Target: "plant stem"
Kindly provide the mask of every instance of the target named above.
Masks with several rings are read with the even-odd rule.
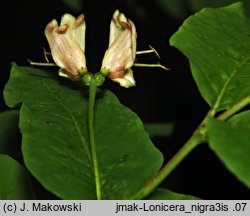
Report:
[[[204,137],[204,129],[201,124],[201,126],[200,126],[196,129],[194,133],[191,137],[183,146],[167,163],[159,172],[156,176],[155,175],[148,184],[136,195],[134,199],[142,199],[149,195],[163,180],[167,177],[192,150],[201,143],[205,140]]]
[[[179,164],[192,150],[200,144],[206,141],[206,128],[204,127],[208,118],[209,117],[213,117],[214,113],[214,109],[210,109],[208,113],[195,131],[191,137],[182,147],[167,163],[159,172],[158,174],[154,176],[142,190],[137,193],[133,199],[142,199],[149,195],[165,178],[169,176],[169,175]],[[242,99],[227,110],[217,117],[217,119],[222,120],[226,120],[247,105],[250,104],[250,95]]]
[[[148,184],[140,191],[137,194],[133,199],[142,199],[149,195],[165,178],[169,176],[169,175],[179,164],[192,150],[200,144],[206,141],[206,128],[204,127],[208,118],[208,117],[212,117],[214,114],[214,110],[210,109],[208,113],[204,119],[195,131],[191,137],[183,146],[167,163],[159,172],[156,176],[154,176]],[[250,104],[250,95],[241,100],[217,117],[217,119],[222,120],[226,120],[247,105]]]
[[[90,83],[89,92],[88,114],[88,120],[89,138],[91,151],[92,161],[94,169],[95,182],[96,186],[96,191],[97,199],[100,200],[101,198],[101,187],[99,174],[98,163],[96,152],[95,134],[94,127],[94,113],[95,99],[97,87],[96,83],[94,79],[92,79]]]

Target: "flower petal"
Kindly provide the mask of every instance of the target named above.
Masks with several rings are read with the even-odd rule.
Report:
[[[72,35],[72,36],[79,44],[83,51],[84,53],[85,49],[85,35],[86,29],[85,18],[83,14],[79,15],[76,20],[75,17],[70,14],[67,14],[67,13],[62,16],[60,26],[66,25],[69,26],[69,30]]]
[[[61,19],[60,26],[67,24],[69,26],[73,26],[73,25],[75,21],[75,17],[70,14],[67,13],[63,15]]]
[[[85,37],[86,27],[85,18],[83,14],[81,14],[81,16],[80,14],[76,20],[75,20],[72,31],[74,37],[76,41],[78,41],[79,44],[83,51],[84,53],[85,51]]]
[[[123,14],[118,10],[116,10],[113,15],[113,17],[111,21],[110,28],[109,45],[113,43],[116,38],[117,38],[122,31],[122,26],[121,24],[122,22],[126,23],[128,21],[124,14]]]
[[[111,45],[106,52],[103,61],[102,68],[106,68],[106,69],[110,70],[111,73],[122,69],[124,70],[131,67],[133,64],[135,59],[135,55],[133,54],[131,36],[131,32],[129,29],[125,29],[120,35]]]
[[[133,73],[132,69],[128,69],[125,74],[122,78],[117,78],[113,79],[113,81],[117,82],[121,85],[120,86],[127,88],[134,86],[135,86],[135,79],[134,81]]]
[[[136,53],[136,36],[137,38],[136,29],[134,23],[126,18],[123,14],[116,10],[113,15],[113,17],[111,21],[110,28],[109,47],[105,53],[102,63],[101,71],[103,71],[108,74],[107,76],[114,81],[119,82],[121,86],[127,87],[134,86],[135,82],[131,68],[134,64]]]
[[[53,59],[58,66],[66,71],[69,77],[73,79],[77,79],[81,77],[80,71],[86,69],[86,61],[85,57],[84,52],[78,43],[73,36],[70,25],[72,24],[73,18],[69,15],[65,15],[62,19],[63,24],[59,28],[56,20],[52,20],[45,28],[45,34],[49,43]]]

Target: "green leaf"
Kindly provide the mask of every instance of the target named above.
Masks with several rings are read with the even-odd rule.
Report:
[[[60,79],[51,72],[44,71],[27,67],[19,67],[13,64],[10,79],[6,86],[4,93],[6,102],[11,108],[17,104],[23,103],[21,108],[20,117],[20,126],[23,137],[22,148],[25,163],[30,171],[47,189],[61,198],[66,199],[96,199],[95,184],[89,146],[87,122],[87,90],[77,83],[66,79]],[[142,123],[136,114],[121,104],[118,100],[111,92],[106,91],[99,93],[99,97],[96,102],[95,120],[96,151],[99,166],[102,194],[102,199],[128,199],[133,197],[159,169],[162,163],[162,155],[153,145],[143,127]]]
[[[250,94],[250,78],[249,74],[250,66],[250,24],[244,13],[241,3],[236,3],[227,7],[215,9],[207,8],[202,10],[193,16],[189,17],[175,34],[170,38],[170,44],[183,52],[188,58],[190,62],[192,74],[202,95],[207,102],[213,109],[214,112],[228,108],[243,98]]]
[[[20,138],[20,134],[18,126],[19,118],[19,111],[17,110],[9,110],[11,111],[7,111],[0,113],[0,154],[7,154],[12,156],[16,156],[20,151],[20,142],[21,142]]]
[[[238,126],[236,127],[241,126],[242,126],[247,129],[247,127],[250,131],[250,111],[248,110],[243,112],[242,112],[236,115],[235,115],[228,120],[228,122],[229,122],[233,125]]]
[[[164,137],[169,136],[173,133],[174,127],[174,123],[170,122],[168,123],[144,123],[144,127],[147,132],[148,132],[150,137],[155,137],[159,136]]]
[[[174,192],[170,190],[161,188],[158,188],[151,194],[146,198],[149,200],[198,200],[199,198],[189,195],[182,194]]]
[[[10,157],[9,156],[0,154],[0,200],[8,200],[29,199],[34,199],[34,194],[32,189],[30,180],[26,171],[20,164]]]
[[[250,189],[250,168],[249,170],[250,162],[250,111],[248,111],[235,116],[227,122],[224,122],[210,118],[207,123],[207,126],[209,145],[211,148],[217,155],[227,168],[230,171],[242,182]]]

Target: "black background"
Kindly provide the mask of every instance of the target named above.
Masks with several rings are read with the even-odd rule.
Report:
[[[99,70],[104,53],[108,46],[109,26],[112,15],[115,9],[119,9],[136,24],[138,36],[138,50],[147,49],[149,44],[156,48],[162,57],[161,63],[173,69],[169,71],[164,71],[160,69],[153,69],[134,68],[134,75],[138,86],[128,89],[123,89],[116,83],[107,80],[104,86],[114,92],[123,104],[127,106],[137,113],[144,122],[175,122],[175,133],[169,138],[154,138],[154,143],[164,153],[167,161],[191,135],[196,127],[205,115],[209,107],[200,95],[191,75],[187,59],[177,50],[169,45],[169,38],[181,25],[182,21],[178,21],[167,15],[155,1],[136,1],[108,0],[103,1],[85,0],[82,5],[84,9],[79,12],[85,14],[87,26],[86,39],[86,54],[88,70],[94,72]],[[2,0],[1,5],[1,29],[0,33],[1,45],[0,71],[1,93],[9,77],[10,63],[15,62],[20,65],[28,65],[27,58],[39,61],[44,61],[42,47],[49,48],[43,32],[46,25],[53,18],[60,20],[61,15],[68,12],[76,16],[80,14],[70,9],[59,0],[32,1],[28,0]],[[189,194],[206,199],[250,199],[250,193],[245,186],[238,182],[232,174],[227,171],[205,143],[196,149],[187,157],[162,185],[177,192]],[[157,60],[152,54],[137,59],[141,62],[153,62]],[[3,96],[1,94],[1,111],[8,109],[4,104]],[[45,194],[43,198],[51,198]]]

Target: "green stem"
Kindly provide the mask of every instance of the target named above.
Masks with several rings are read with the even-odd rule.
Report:
[[[204,127],[208,118],[208,117],[212,117],[214,114],[214,109],[210,109],[208,113],[204,119],[195,131],[191,137],[183,146],[167,163],[159,172],[156,176],[154,176],[151,180],[133,199],[140,199],[144,198],[150,194],[164,179],[170,175],[170,174],[180,163],[192,150],[200,144],[206,141],[206,128]],[[241,100],[217,117],[217,119],[222,120],[226,120],[247,105],[250,104],[250,95]]]
[[[204,129],[202,125],[197,128],[192,136],[183,146],[168,162],[159,172],[156,176],[155,175],[148,184],[136,195],[134,199],[142,199],[149,195],[163,180],[167,177],[192,150],[201,143],[205,140],[204,135]]]
[[[221,120],[225,120],[232,116],[233,115],[246,106],[250,103],[250,95],[242,99],[227,110],[217,117],[217,119]]]
[[[96,188],[97,199],[100,200],[101,198],[101,188],[99,172],[98,166],[98,162],[96,152],[95,134],[94,127],[94,113],[95,99],[97,87],[96,81],[93,78],[90,82],[89,93],[88,113],[88,120],[89,136],[90,146],[91,150],[92,162],[93,163],[95,180]]]

